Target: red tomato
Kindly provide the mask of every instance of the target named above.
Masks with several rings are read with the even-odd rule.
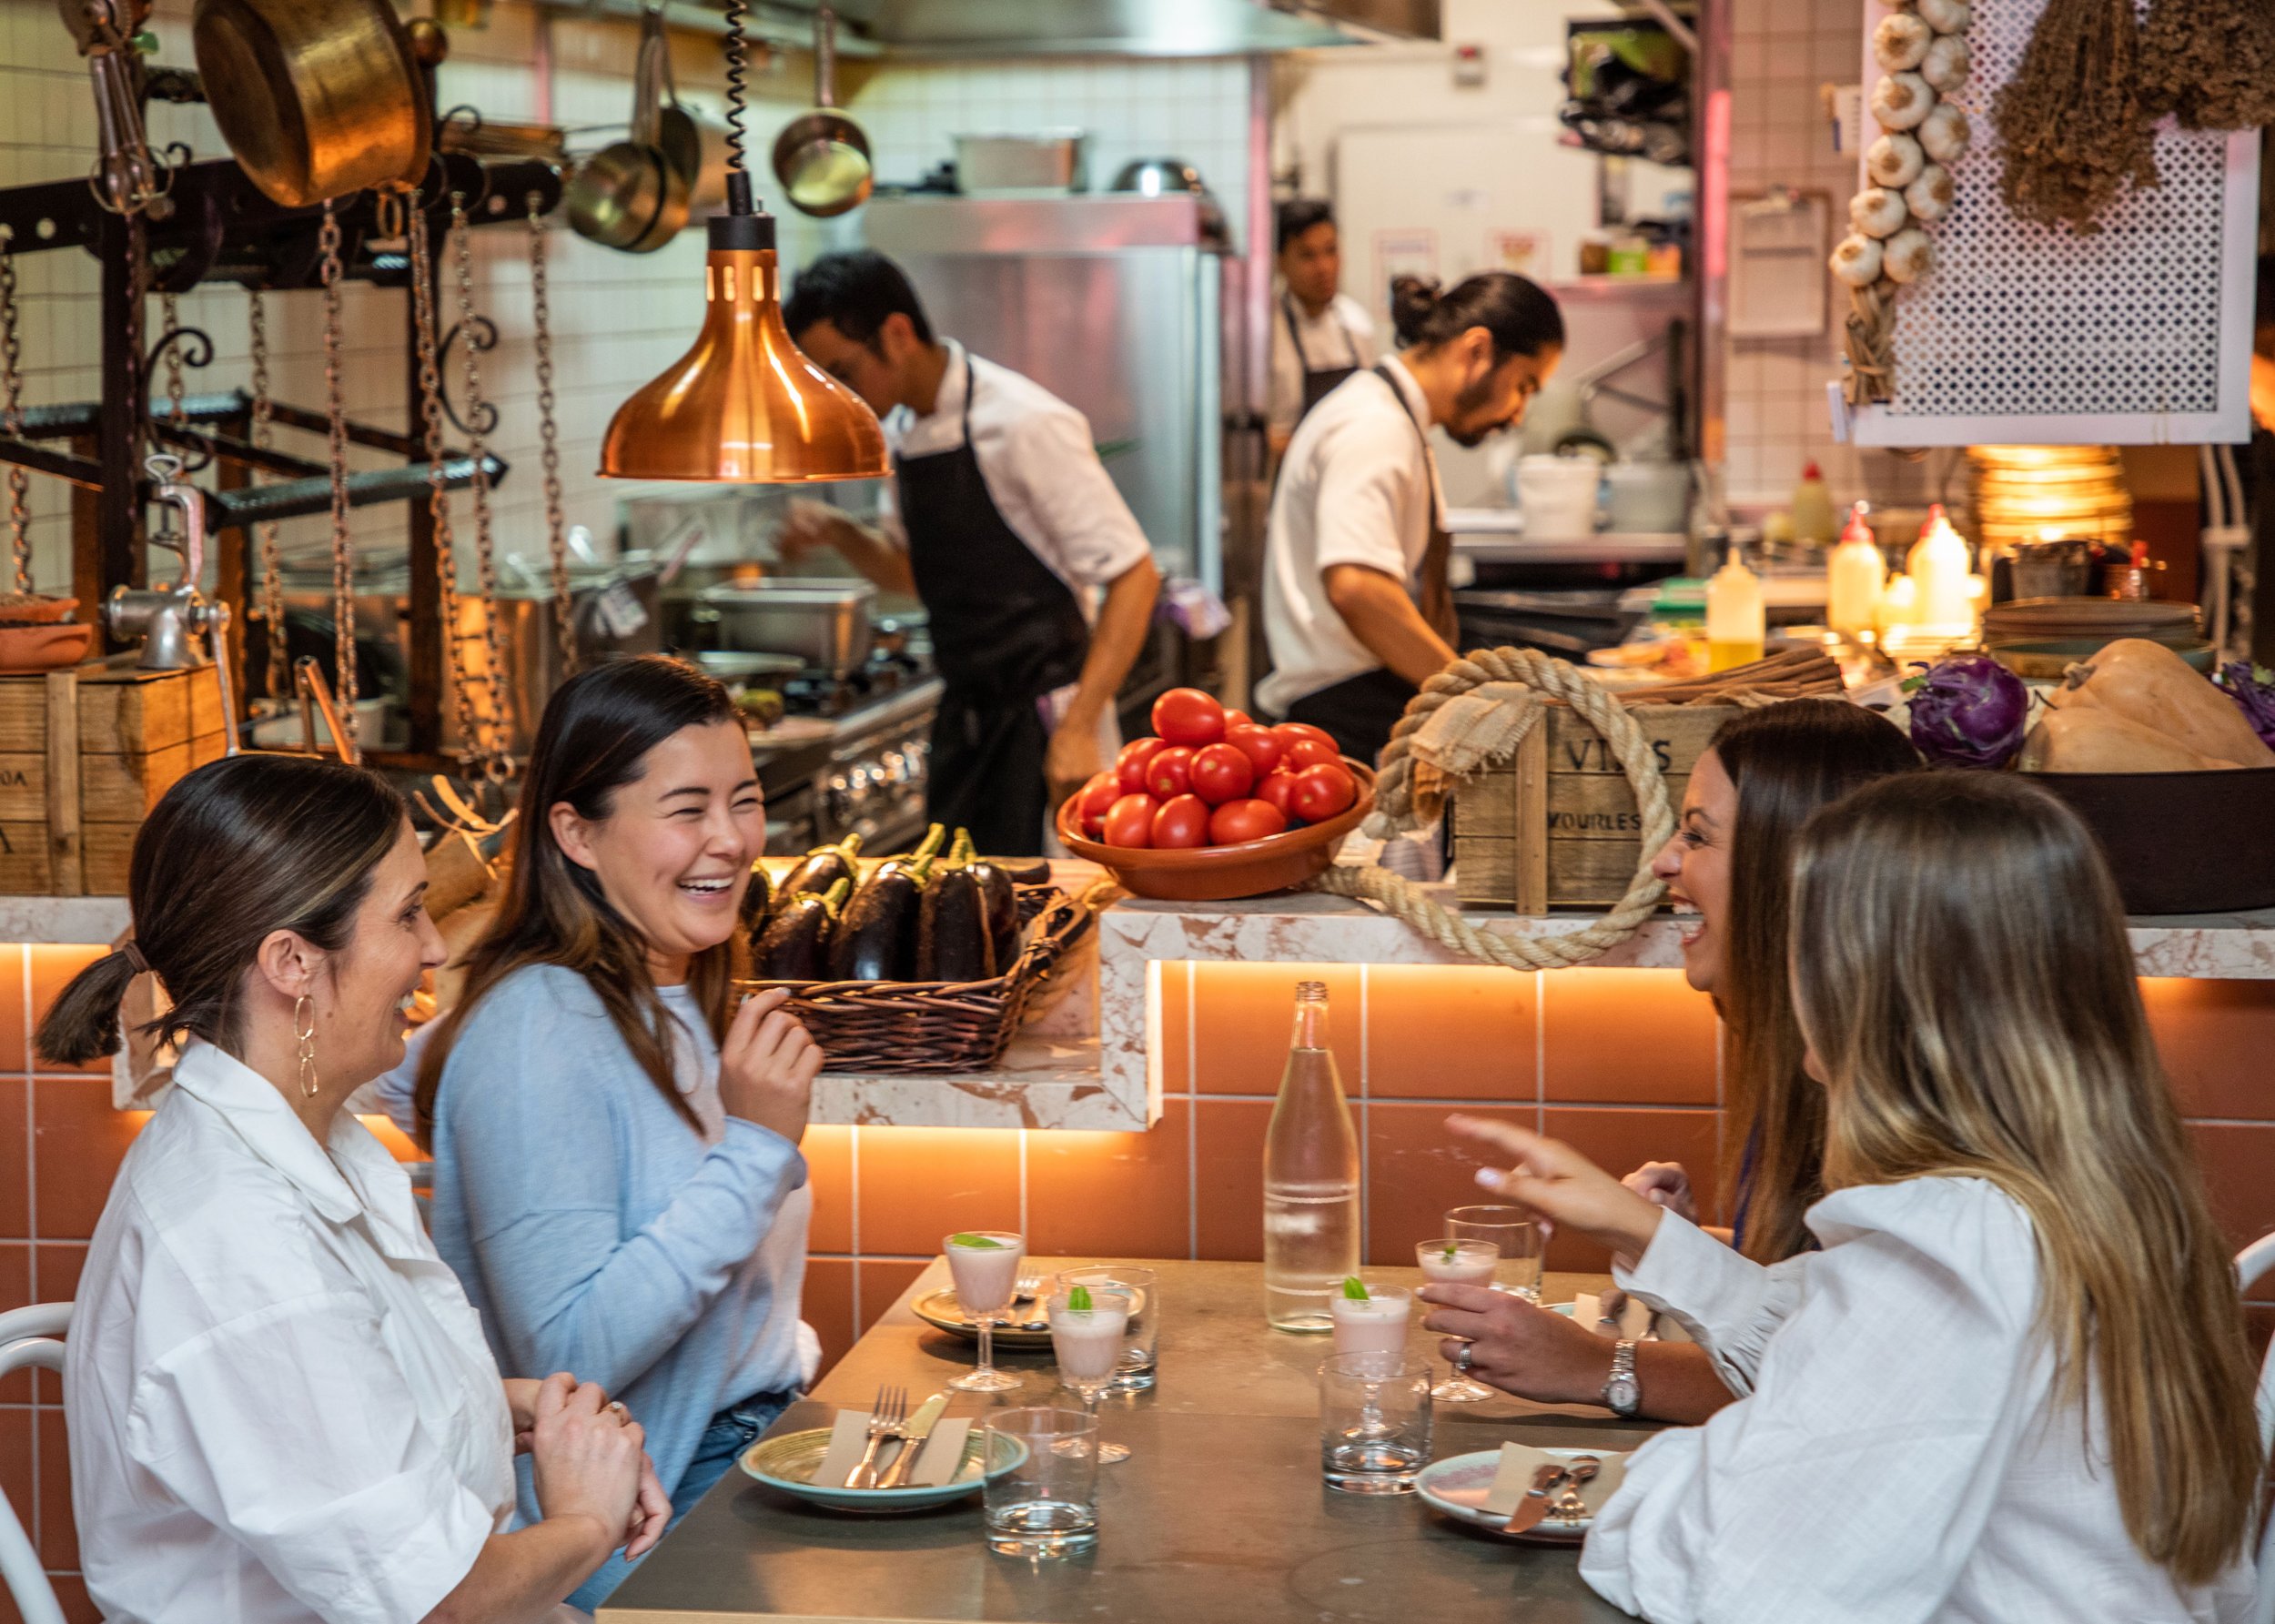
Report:
[[[1143,848],[1150,845],[1152,823],[1159,804],[1150,796],[1141,793],[1123,794],[1109,807],[1103,820],[1103,839],[1108,845]]]
[[[1158,734],[1173,745],[1198,747],[1221,741],[1227,721],[1222,708],[1215,699],[1197,689],[1182,688],[1168,691],[1156,701],[1150,715]]]
[[[1340,765],[1320,764],[1309,767],[1295,775],[1295,782],[1289,792],[1290,810],[1308,822],[1325,822],[1348,809],[1357,799],[1357,781]]]
[[[1262,778],[1255,786],[1254,796],[1270,806],[1291,822],[1296,818],[1292,799],[1296,775],[1287,772],[1274,772]]]
[[[1148,737],[1134,741],[1123,746],[1117,758],[1116,771],[1123,791],[1130,793],[1144,792],[1147,769],[1154,756],[1166,747],[1165,740]]]
[[[1195,752],[1190,747],[1178,745],[1166,748],[1157,753],[1148,765],[1146,776],[1146,792],[1163,802],[1191,792],[1190,765]]]
[[[1227,708],[1224,712],[1226,729],[1228,733],[1233,727],[1254,725],[1252,717],[1247,711],[1235,708]]]
[[[1083,833],[1097,839],[1107,812],[1124,792],[1116,772],[1109,770],[1097,775],[1077,793],[1077,812]]]
[[[1256,773],[1248,755],[1231,744],[1221,742],[1202,747],[1193,754],[1189,772],[1192,792],[1213,807],[1249,796]]]
[[[1211,809],[1197,795],[1182,794],[1166,802],[1155,814],[1151,828],[1151,844],[1156,849],[1197,848],[1208,844]]]
[[[1284,832],[1288,825],[1287,816],[1272,804],[1258,798],[1230,801],[1217,808],[1210,820],[1209,835],[1212,844],[1235,844],[1265,838]]]
[[[1250,762],[1257,778],[1261,779],[1279,766],[1285,753],[1287,741],[1269,729],[1250,723],[1228,727],[1224,742],[1239,750]]]
[[[1336,742],[1331,734],[1315,725],[1299,722],[1282,722],[1273,727],[1273,731],[1290,745],[1299,739],[1309,738],[1334,748]]]
[[[1332,743],[1324,744],[1316,740],[1306,737],[1290,741],[1285,751],[1282,764],[1286,771],[1296,772],[1316,765],[1339,765],[1341,760],[1338,751]]]

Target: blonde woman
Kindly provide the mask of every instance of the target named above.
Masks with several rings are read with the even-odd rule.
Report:
[[[1519,1166],[1479,1181],[1612,1246],[1622,1286],[1691,1326],[1739,1399],[1699,1427],[1663,1434],[1639,1449],[1589,1538],[1582,1572],[1611,1601],[1652,1620],[1903,1624],[1929,1620],[2108,1619],[2161,1624],[2237,1619],[2250,1592],[2246,1548],[2261,1462],[2253,1412],[2254,1374],[2231,1273],[2148,1035],[2116,892],[2089,834],[2058,802],[2018,781],[1992,774],[1929,773],[1874,783],[1815,817],[1796,846],[1792,970],[1809,1073],[1828,1087],[1825,1196],[1807,1217],[1823,1248],[1765,1268],[1627,1189],[1563,1145],[1502,1125],[1456,1117],[1458,1130],[1515,1154]]]

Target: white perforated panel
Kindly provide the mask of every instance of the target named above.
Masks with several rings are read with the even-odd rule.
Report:
[[[2160,185],[2122,196],[2090,236],[2014,219],[2000,197],[2001,152],[1990,113],[1997,89],[2014,75],[2045,0],[1975,0],[1969,39],[1976,72],[1953,98],[1967,111],[1976,140],[1954,169],[1958,196],[1949,217],[1930,228],[1938,254],[1936,270],[1897,299],[1895,398],[1856,414],[1855,439],[1868,444],[2205,441],[2249,436],[2244,393],[2257,186],[2257,138],[2182,130],[2169,122],[2157,135]],[[1886,7],[1866,0],[1867,36]]]

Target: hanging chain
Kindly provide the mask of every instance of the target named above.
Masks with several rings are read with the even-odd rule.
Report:
[[[484,661],[493,731],[482,752],[484,772],[492,782],[502,782],[510,772],[506,744],[511,711],[498,611],[495,562],[482,420],[483,401],[476,331],[470,226],[464,194],[452,192],[449,243],[454,257],[469,452],[473,467],[471,484],[476,537],[475,546]]]
[[[270,519],[257,527],[261,570],[260,595],[268,644],[267,691],[280,701],[291,696],[292,678],[285,617],[278,522]],[[258,288],[250,291],[248,312],[251,360],[250,440],[256,448],[266,449],[272,446],[273,409],[264,297]],[[253,477],[257,482],[264,478],[257,469]]]
[[[187,423],[185,375],[182,346],[176,340],[180,330],[177,296],[169,292],[161,295],[161,303],[168,401],[168,421],[177,431]]]
[[[143,214],[137,211],[126,216],[128,247],[128,283],[126,308],[126,360],[132,373],[129,395],[136,415],[134,429],[134,464],[140,468],[151,437],[147,406],[146,305],[150,281],[147,233]]]
[[[532,298],[541,449],[555,628],[561,658],[563,678],[574,673],[577,664],[572,598],[568,563],[550,319],[547,231],[543,221],[541,195],[533,189],[526,197]]]
[[[451,692],[461,757],[470,772],[480,751],[480,733],[459,641],[461,634],[451,512],[444,467],[445,451],[433,273],[438,273],[422,197],[413,194],[408,225],[414,327],[417,349],[425,455],[429,470],[429,510],[435,537],[445,673]]]
[[[18,287],[11,230],[0,225],[0,388],[5,396],[0,406],[0,431],[12,438],[21,438],[23,427],[21,352]],[[10,462],[7,474],[10,534],[15,593],[26,596],[33,594],[27,501],[28,475],[21,464]]]
[[[350,745],[359,744],[355,637],[353,562],[349,545],[346,419],[343,392],[341,235],[333,202],[326,200],[319,237],[324,318],[323,342],[327,396],[331,505],[331,546],[339,721],[346,739],[335,741],[344,758]]]

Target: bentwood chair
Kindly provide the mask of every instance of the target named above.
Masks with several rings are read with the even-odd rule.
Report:
[[[2257,1550],[2257,1586],[2253,1614],[2254,1624],[2275,1624],[2275,1520],[2270,1520]],[[2238,1255],[2235,1264],[2240,1287],[2247,1291],[2256,1282],[2275,1270],[2275,1233],[2252,1243]],[[2275,1445],[2275,1343],[2271,1343],[2262,1365],[2256,1407],[2263,1451]]]
[[[33,1544],[5,1496],[0,1496],[0,1575],[25,1624],[65,1624],[64,1614]],[[58,1339],[66,1332],[73,1305],[66,1302],[35,1305],[0,1314],[0,1380],[20,1369],[39,1367],[61,1372],[65,1343]]]

